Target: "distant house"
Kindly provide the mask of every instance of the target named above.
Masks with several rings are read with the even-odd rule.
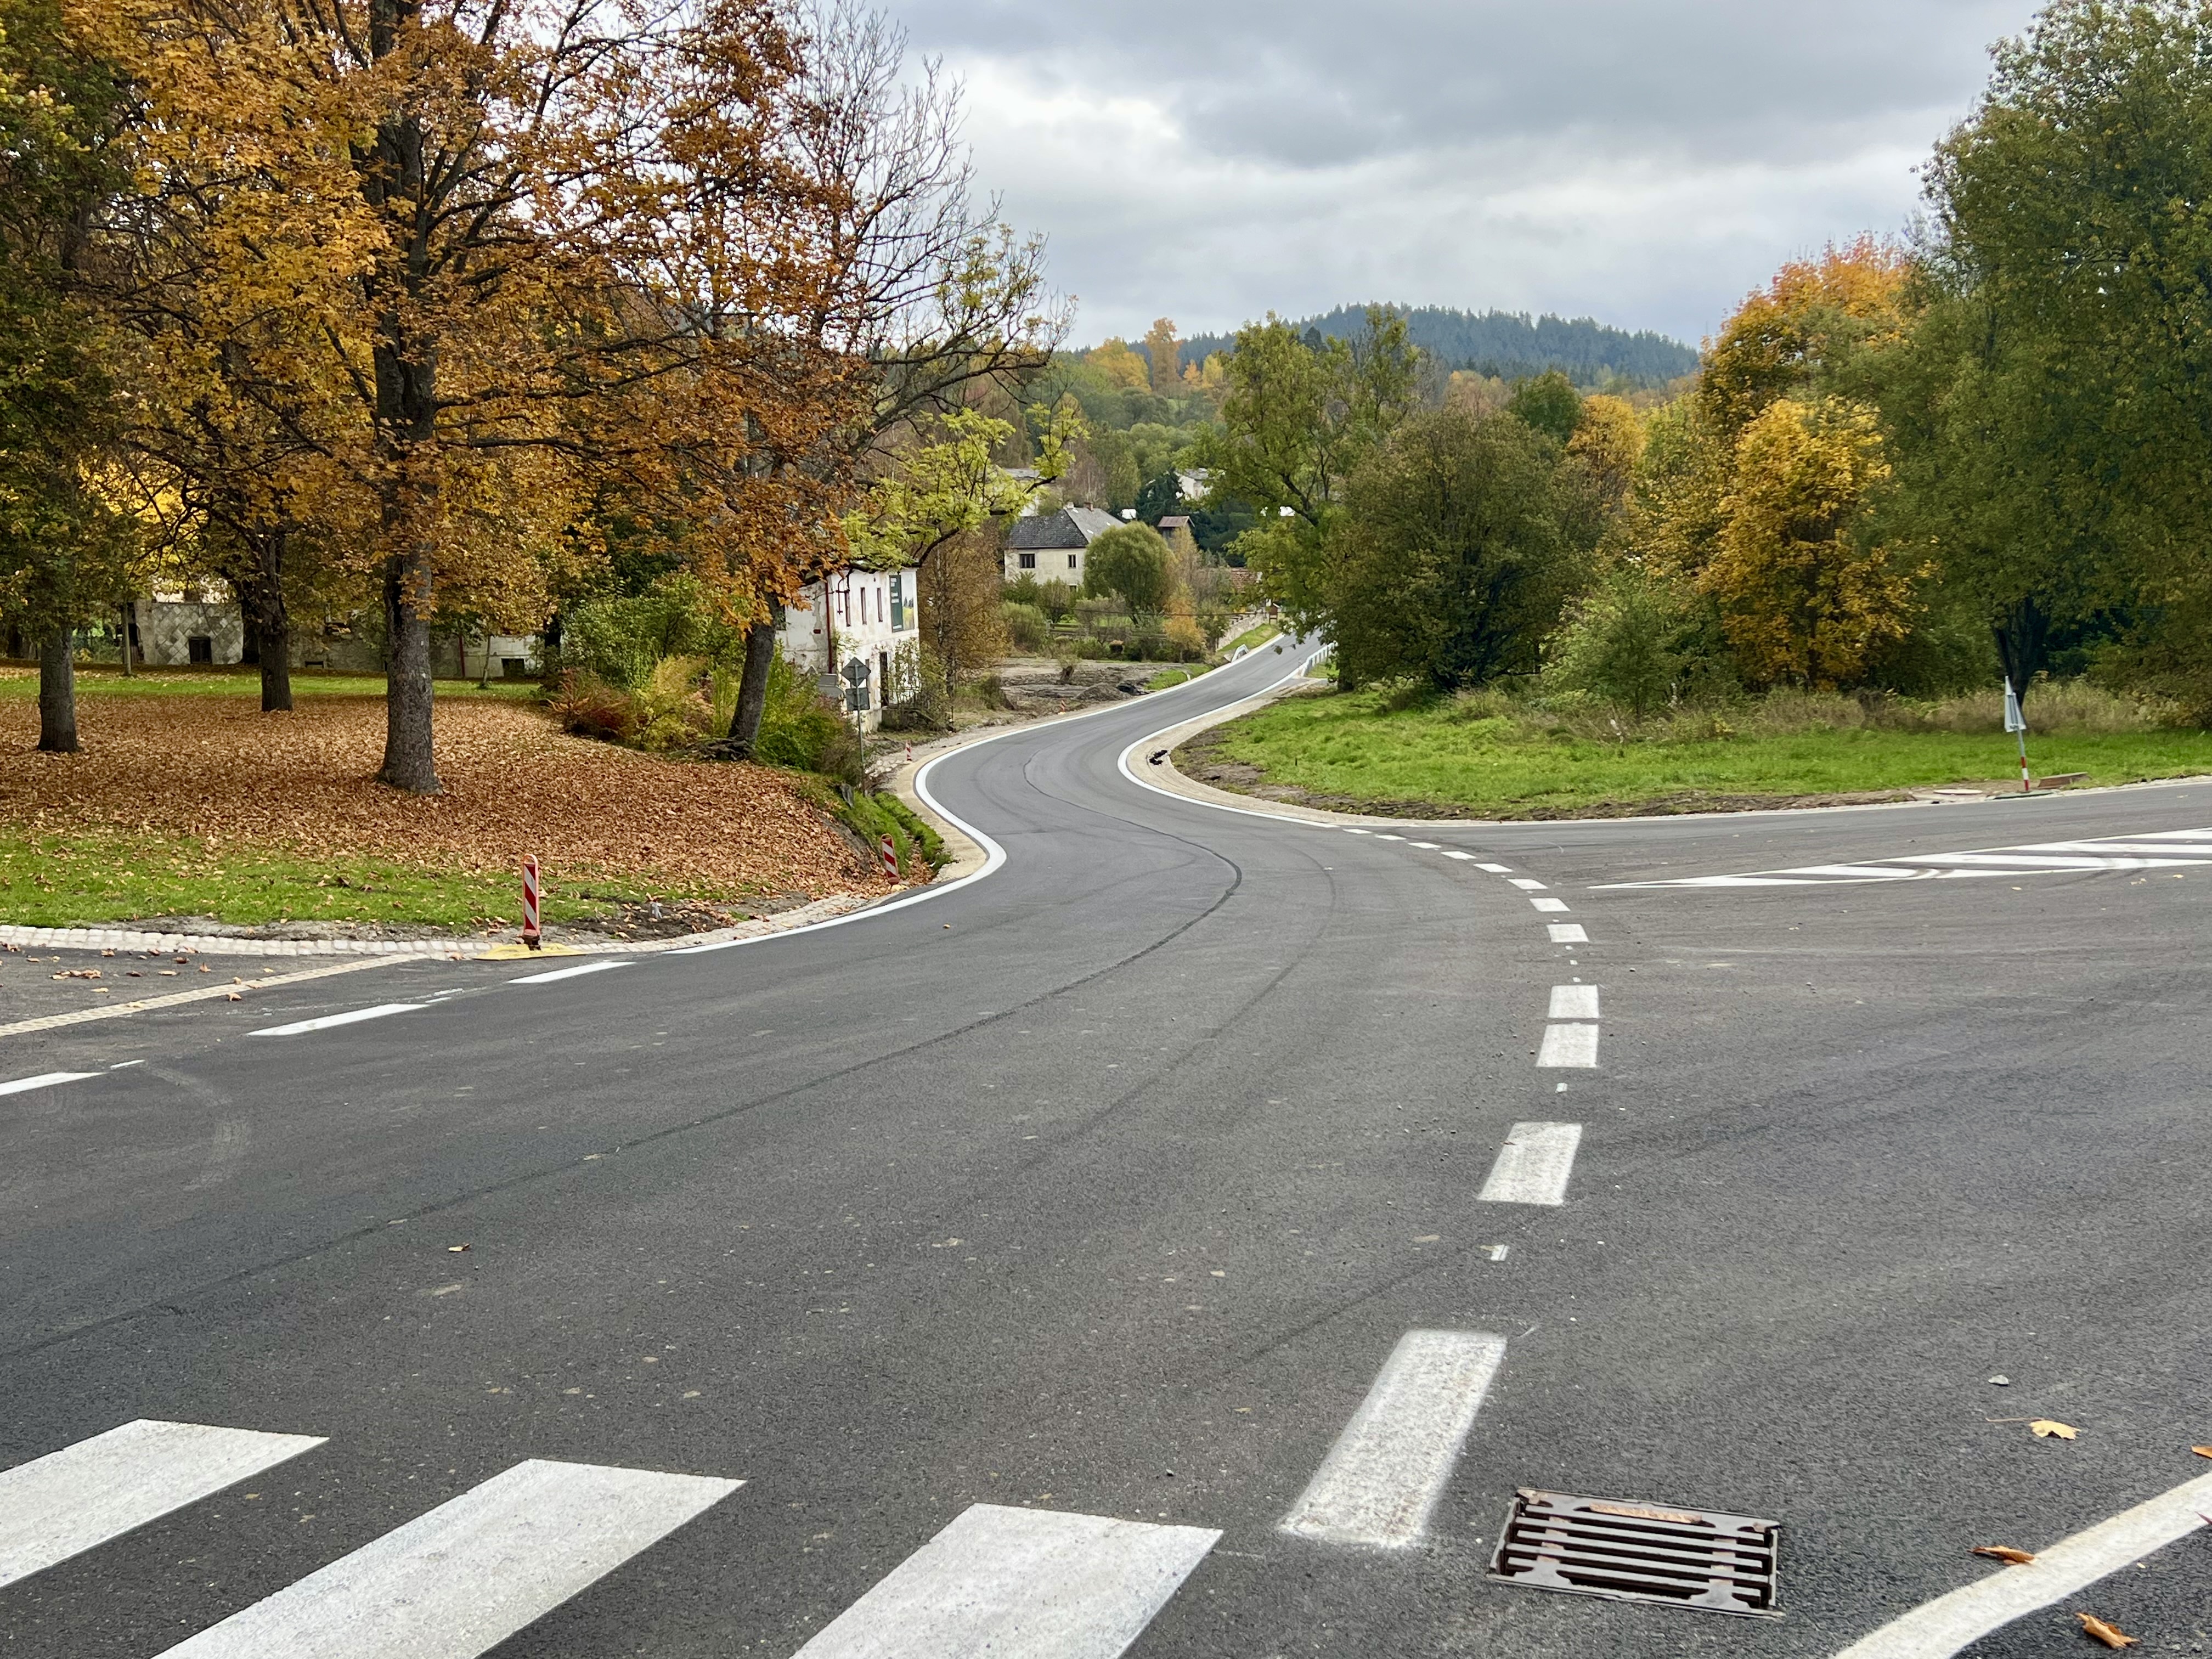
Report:
[[[1101,533],[1121,522],[1111,514],[1094,507],[1067,507],[1054,514],[1017,520],[1006,549],[1005,579],[1012,582],[1027,575],[1041,582],[1055,580],[1078,588],[1084,583],[1087,548]]]
[[[914,687],[902,684],[901,676],[912,673],[911,652],[902,665],[900,649],[919,640],[917,575],[908,570],[884,572],[848,568],[805,588],[800,601],[787,608],[778,640],[780,655],[802,675],[829,690],[832,676],[841,682],[835,690],[841,706],[850,708],[850,688],[857,683],[866,695],[860,720],[864,730],[874,731],[880,724],[883,706],[911,695]]]
[[[1211,469],[1199,467],[1178,470],[1177,475],[1179,493],[1185,501],[1200,501],[1206,499],[1210,491]]]

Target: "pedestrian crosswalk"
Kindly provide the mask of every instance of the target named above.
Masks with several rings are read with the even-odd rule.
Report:
[[[525,1461],[161,1651],[164,1659],[477,1659],[738,1491],[738,1480],[535,1459]],[[805,1644],[799,1659],[1117,1659],[1155,1619],[1221,1537],[1218,1530],[1063,1512],[972,1504]],[[145,1419],[125,1424],[0,1474],[0,1587],[29,1577],[326,1443],[319,1437]]]
[[[1600,890],[1661,888],[1747,888],[2138,871],[2212,864],[2212,828],[2082,840],[2056,841],[2000,848],[1899,856],[1861,862],[1817,865],[1741,874],[1703,876],[1605,884]]]

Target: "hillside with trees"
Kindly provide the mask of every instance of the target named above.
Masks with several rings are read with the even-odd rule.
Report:
[[[1445,307],[1382,305],[1380,309],[1403,320],[1409,343],[1443,368],[1510,381],[1557,370],[1583,388],[1603,389],[1620,381],[1644,387],[1660,387],[1697,369],[1696,349],[1652,331],[1627,331],[1589,319],[1492,311],[1475,313]],[[1370,306],[1346,306],[1290,325],[1303,336],[1310,331],[1325,339],[1355,340],[1363,331]],[[1200,358],[1231,347],[1234,337],[1198,336],[1185,343],[1186,353]]]

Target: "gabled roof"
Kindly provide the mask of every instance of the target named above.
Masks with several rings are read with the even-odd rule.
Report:
[[[1086,548],[1097,536],[1121,522],[1110,514],[1096,508],[1078,506],[1066,507],[1053,515],[1017,520],[1009,538],[1008,547],[1017,550]]]

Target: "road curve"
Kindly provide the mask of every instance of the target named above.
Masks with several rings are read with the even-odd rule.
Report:
[[[813,931],[551,978],[527,965],[415,962],[9,1042],[0,1084],[0,1635],[12,1656],[324,1654],[1077,1656],[1526,1655],[2027,1656],[2075,1639],[2077,1607],[2171,1652],[2204,1644],[2212,1547],[2187,1519],[2212,1433],[2205,960],[2212,785],[1974,805],[1363,833],[1231,811],[1136,787],[1118,764],[1132,743],[1279,679],[1297,656],[1267,650],[1183,687],[955,750],[927,774],[932,796],[1004,854],[981,879]],[[1488,1573],[1516,1488],[1780,1522],[1777,1620],[1546,1592]],[[2050,1553],[2066,1579],[1973,1557],[1996,1543]]]

